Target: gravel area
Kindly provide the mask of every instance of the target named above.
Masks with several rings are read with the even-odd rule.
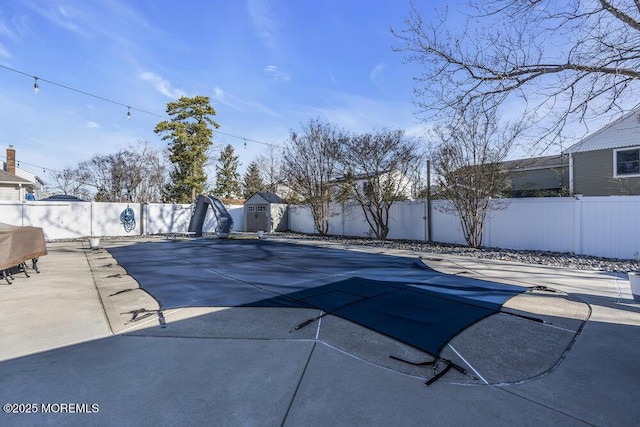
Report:
[[[496,248],[487,248],[475,249],[464,246],[438,243],[428,243],[421,241],[380,240],[360,238],[352,238],[340,236],[323,236],[292,233],[273,233],[279,237],[288,238],[293,240],[298,239],[327,241],[345,244],[381,248],[408,250],[438,254],[446,254],[479,258],[518,262],[531,264],[555,266],[584,270],[619,272],[640,271],[640,260],[628,260],[612,259],[566,253],[538,251],[511,250]]]

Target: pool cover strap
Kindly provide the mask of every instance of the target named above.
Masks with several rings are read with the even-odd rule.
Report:
[[[388,356],[395,360],[399,361],[416,366],[433,366],[434,376],[425,383],[428,387],[430,385],[445,375],[452,368],[453,368],[466,376],[467,371],[462,367],[447,359],[441,358],[436,358],[432,361],[418,362],[414,362],[403,359],[393,355]],[[439,363],[443,363],[446,367],[439,372],[437,370]]]

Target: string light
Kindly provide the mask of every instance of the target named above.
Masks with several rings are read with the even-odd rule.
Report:
[[[130,106],[123,103],[100,96],[62,84],[35,76],[19,70],[0,64],[0,68],[1,68],[33,78],[34,78],[34,92],[38,94],[39,90],[38,80],[72,91],[107,102],[125,107],[128,109],[127,119],[131,119],[131,110],[133,110],[167,120],[171,120],[171,117],[155,113],[142,109]],[[278,148],[282,147],[279,145],[265,142],[247,138],[232,134],[215,130],[217,134],[223,135],[239,139],[243,139],[246,145],[247,141],[263,145]]]
[[[16,159],[16,165],[17,167],[21,167],[21,165],[25,166],[34,167],[32,168],[42,169],[45,174],[48,171],[54,173],[61,173],[60,171],[43,166],[30,163]],[[6,156],[0,155],[0,159],[5,159],[6,162]]]
[[[245,138],[244,140],[244,148],[246,151],[247,147],[247,142]]]

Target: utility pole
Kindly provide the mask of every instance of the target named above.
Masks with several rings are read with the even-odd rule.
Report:
[[[432,222],[431,193],[431,163],[430,159],[427,159],[427,239],[428,243],[432,243]]]

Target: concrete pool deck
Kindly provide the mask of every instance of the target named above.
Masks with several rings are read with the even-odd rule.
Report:
[[[41,273],[28,278],[19,274],[12,285],[0,284],[0,403],[14,405],[0,415],[2,425],[133,425],[142,423],[240,425],[640,425],[640,368],[637,357],[640,346],[640,305],[633,302],[626,277],[603,273],[403,251],[383,251],[387,254],[422,257],[426,264],[439,271],[527,286],[544,285],[564,292],[537,292],[516,297],[505,304],[505,311],[542,318],[545,324],[501,313],[480,321],[453,339],[440,355],[467,368],[467,376],[453,370],[428,388],[423,383],[433,375],[430,367],[408,365],[390,358],[390,354],[417,362],[432,359],[420,351],[336,317],[327,316],[305,328],[293,331],[292,326],[318,313],[310,309],[246,308],[179,308],[162,312],[167,327],[161,328],[157,312],[150,311],[158,304],[123,271],[104,248],[94,252],[80,242],[48,244],[49,254],[39,261]],[[103,241],[107,248],[140,241]],[[355,249],[336,244],[323,243],[337,249]]]

